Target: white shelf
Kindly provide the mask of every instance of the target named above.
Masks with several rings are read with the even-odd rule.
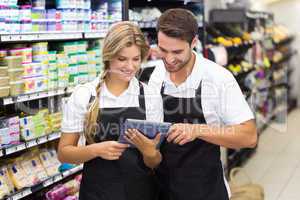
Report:
[[[32,194],[32,192],[30,188],[26,188],[28,189],[25,189],[5,199],[8,200],[17,200],[25,197],[31,194]]]
[[[101,32],[88,32],[84,33],[84,38],[87,39],[102,38],[104,38],[107,32],[108,31],[103,31]]]
[[[0,157],[4,157],[4,156],[12,154],[32,147],[37,146],[44,143],[55,140],[61,137],[61,133],[59,132],[54,132],[48,135],[42,136],[38,138],[27,141],[20,144],[11,146],[1,149],[0,150]]]
[[[60,181],[76,173],[81,171],[83,169],[83,165],[82,164],[73,168],[62,173],[59,173],[47,179],[41,183],[37,186],[33,186],[29,188],[24,189],[6,198],[3,199],[7,200],[16,200],[21,199],[33,193],[40,189],[35,189],[35,187],[42,189]]]
[[[14,97],[8,97],[0,98],[0,104],[2,105],[6,105],[22,102],[39,99],[47,97],[49,97],[61,95],[72,93],[73,89],[74,88],[67,88],[66,90],[64,89],[60,89],[48,91],[39,92],[30,94],[22,94],[18,96]]]
[[[136,21],[135,23],[139,25],[141,29],[142,28],[151,28],[155,29],[157,25],[157,21]],[[198,26],[199,28],[203,27],[203,22],[198,22]]]
[[[3,42],[12,42],[29,41],[33,41],[52,40],[57,40],[76,39],[81,39],[84,37],[83,36],[82,32],[40,32],[38,33],[31,33],[11,34],[1,34],[0,37],[0,41]]]

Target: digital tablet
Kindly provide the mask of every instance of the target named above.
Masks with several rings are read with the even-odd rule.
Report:
[[[125,138],[124,135],[125,135],[125,131],[129,129],[136,129],[138,130],[144,135],[151,139],[155,138],[155,137],[159,132],[161,135],[159,146],[166,136],[168,132],[170,127],[171,127],[172,123],[168,123],[164,122],[162,123],[158,122],[154,122],[145,120],[131,119],[126,119],[124,123],[122,124],[121,133],[119,138],[119,142],[121,143],[130,144],[132,148],[134,146],[128,142]]]

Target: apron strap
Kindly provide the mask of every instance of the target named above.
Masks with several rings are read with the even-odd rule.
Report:
[[[165,82],[162,82],[161,90],[160,93],[162,97],[164,94],[165,86]]]
[[[202,84],[202,80],[201,80],[199,85],[195,92],[195,96],[200,96],[201,97]]]
[[[145,99],[144,88],[141,82],[139,82],[140,92],[139,97],[138,95],[139,100],[139,104],[141,109],[145,112],[146,108],[145,110]]]

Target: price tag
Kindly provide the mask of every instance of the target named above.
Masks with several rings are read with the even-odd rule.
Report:
[[[14,147],[10,147],[5,150],[6,155],[11,154],[15,152],[22,151],[20,150],[26,149],[26,146],[24,142],[23,144],[12,146]]]
[[[37,144],[41,144],[47,142],[47,136],[44,136],[37,139]]]
[[[23,196],[27,196],[31,194],[32,193],[30,189],[27,189],[23,191]]]
[[[37,144],[36,140],[32,140],[28,142],[26,142],[27,149],[28,148],[38,145]]]
[[[13,99],[11,98],[6,98],[4,99],[3,100],[3,105],[6,105],[14,103]]]
[[[55,132],[57,133],[53,133],[48,136],[48,140],[54,140],[58,138],[60,138],[61,134],[60,132]]]
[[[12,35],[11,37],[11,41],[19,41],[20,39],[20,35]]]
[[[19,193],[15,194],[15,195],[11,197],[11,200],[17,200],[22,198],[23,196],[22,197],[21,193]]]
[[[30,189],[28,189],[30,188],[26,189],[18,193],[11,197],[12,200],[17,200],[29,195],[30,194],[32,193]]]
[[[63,172],[63,176],[66,177],[70,175],[71,174],[71,170],[66,170],[68,171]]]
[[[57,175],[53,178],[53,182],[57,182],[61,180],[62,180],[62,175],[60,174],[58,175]]]
[[[9,36],[1,36],[1,41],[9,41]]]
[[[43,182],[43,187],[46,187],[52,184],[53,184],[53,178],[51,178]]]

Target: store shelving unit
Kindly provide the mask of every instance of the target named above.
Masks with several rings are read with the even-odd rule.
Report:
[[[48,32],[31,33],[17,34],[1,34],[0,37],[0,42],[12,42],[10,43],[17,42],[26,42],[47,41],[55,41],[68,40],[89,39],[100,39],[105,37],[106,31],[104,30],[100,32]]]
[[[185,8],[190,10],[201,19],[198,20],[199,30],[199,38],[201,42],[203,47],[205,46],[205,39],[206,41],[205,34],[205,15],[204,13],[205,5],[203,0],[151,0],[153,1],[143,0],[138,1],[130,0],[125,0],[124,2],[126,10],[124,10],[124,20],[128,20],[135,21],[142,29],[146,34],[150,36],[153,41],[156,41],[156,25],[157,21],[155,20],[148,20],[144,18],[142,19],[144,20],[138,20],[130,18],[129,13],[129,9],[132,10],[144,8],[156,8],[160,10],[162,12],[166,10],[166,9],[175,8]]]
[[[270,63],[268,67],[265,62],[260,61],[256,59],[257,54],[251,52],[250,60],[253,66],[253,68],[244,72],[239,73],[236,78],[241,88],[248,100],[253,100],[250,102],[260,102],[259,99],[266,98],[264,101],[256,105],[251,105],[255,114],[257,115],[257,124],[259,135],[263,131],[272,120],[276,119],[278,115],[281,115],[287,112],[286,100],[285,95],[289,96],[288,94],[291,87],[289,84],[289,74],[290,69],[287,67],[287,63],[296,52],[294,51],[290,51],[282,56],[283,57],[275,62],[270,56],[269,57]],[[245,9],[215,9],[210,12],[210,26],[219,30],[209,29],[208,30],[215,34],[219,31],[223,34],[221,36],[226,38],[227,36],[236,37],[229,31],[235,29],[228,29],[228,27],[239,27],[240,29],[250,33],[254,31],[262,33],[262,36],[251,40],[248,45],[242,45],[238,46],[234,45],[226,48],[228,55],[228,64],[236,64],[242,60],[249,57],[248,51],[256,52],[259,45],[260,46],[264,55],[272,55],[274,51],[277,51],[281,46],[288,45],[294,40],[294,36],[290,36],[278,42],[274,41],[269,33],[261,32],[261,27],[266,28],[274,25],[273,15],[271,13],[250,11]],[[226,162],[227,163],[226,167],[227,172],[234,167],[242,164],[251,154],[255,152],[255,149],[246,149],[248,148],[239,150],[227,149],[226,153],[227,157]],[[264,74],[265,79],[250,87],[245,85],[245,80],[248,76],[252,76],[253,73]],[[287,69],[284,76],[279,81],[274,79],[274,78],[278,70],[285,70],[286,67]],[[278,97],[276,95],[276,90],[283,90],[282,95]]]
[[[59,139],[61,137],[61,133],[59,132],[53,132],[53,133],[36,138],[28,141],[22,142],[18,143],[20,144],[12,145],[0,149],[0,158],[18,152],[34,147],[45,143]]]
[[[22,44],[27,45],[38,42],[49,42],[49,44],[54,45],[62,41],[71,41],[69,42],[85,40],[91,43],[99,39],[103,39],[106,35],[107,29],[106,29],[96,31],[85,32],[81,31],[67,31],[69,32],[55,31],[33,32],[4,34],[0,34],[0,48],[7,49],[11,48],[10,46]],[[0,113],[5,110],[10,112],[14,110],[19,113],[21,112],[20,105],[33,106],[37,110],[43,108],[48,107],[50,113],[60,111],[59,105],[61,104],[63,97],[68,97],[73,91],[76,86],[72,86],[64,87],[31,93],[22,94],[15,96],[11,96],[0,98]],[[66,181],[74,177],[74,175],[81,173],[84,165],[79,165],[79,166],[57,174],[33,186],[19,190],[14,193],[7,196],[3,199],[11,200],[22,199],[39,199],[44,195],[45,191],[49,190],[49,187]],[[2,146],[0,149],[0,159],[4,160],[13,158],[17,158],[33,148],[42,147],[46,147],[52,144],[57,144],[58,140],[61,136],[61,132],[58,131],[26,141],[21,141],[17,144]],[[110,20],[105,19],[101,20],[92,20],[92,23],[99,23],[109,25],[115,22],[115,20]],[[55,1],[46,0],[46,8],[49,9],[56,8]],[[92,1],[91,9],[98,9],[101,2],[93,0]],[[26,0],[19,0],[18,3],[23,4]]]
[[[0,98],[0,105],[8,105],[16,103],[24,102],[34,100],[36,100],[49,97],[64,95],[68,95],[72,93],[74,89],[73,87],[66,87],[68,88],[53,90],[49,91],[35,92],[37,93],[24,94],[12,97],[8,97]]]
[[[25,188],[3,199],[6,200],[16,200],[21,199],[40,191],[46,188],[63,180],[81,172],[83,168],[83,165],[79,165],[69,170],[57,174],[53,176],[48,178],[40,183],[37,184],[28,188]]]
[[[150,9],[157,8],[161,13],[168,9],[173,8],[185,8],[190,10],[197,16],[199,29],[199,39],[202,45],[200,48],[198,47],[197,51],[201,51],[205,56],[205,51],[204,49],[206,41],[205,30],[205,15],[204,13],[205,5],[203,0],[154,0],[150,1],[146,0],[141,0],[137,1],[133,0],[124,0],[124,10],[123,12],[124,20],[129,20],[134,22],[139,25],[148,40],[150,45],[155,47],[157,43],[157,33],[156,31],[157,19],[147,19],[144,15],[143,17],[141,13],[143,9]],[[140,78],[141,81],[146,82],[149,80],[150,75],[154,69],[156,65],[156,60],[149,60],[143,67]],[[138,12],[142,19],[133,19],[128,10]]]

